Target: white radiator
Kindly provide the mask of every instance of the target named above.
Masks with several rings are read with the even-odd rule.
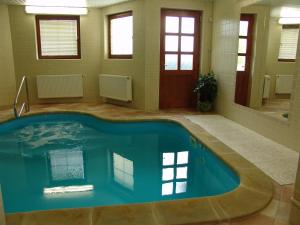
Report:
[[[264,80],[264,84],[263,95],[263,99],[269,99],[270,95],[271,79],[272,78],[268,75],[265,75]]]
[[[100,96],[103,97],[124,101],[132,101],[132,80],[130,76],[110,75],[105,74],[101,74],[100,76],[99,74],[99,86]]]
[[[37,76],[37,83],[38,97],[41,98],[60,98],[79,97],[83,97],[83,79],[82,75],[41,75]]]
[[[291,94],[292,92],[293,87],[294,75],[277,75],[276,82],[276,94]]]

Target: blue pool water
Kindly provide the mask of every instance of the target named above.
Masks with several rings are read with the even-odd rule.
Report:
[[[106,205],[137,203],[216,195],[231,191],[237,187],[240,182],[238,177],[232,170],[210,151],[198,142],[181,126],[172,122],[151,121],[143,122],[108,122],[88,115],[69,113],[67,114],[48,114],[26,117],[16,120],[0,124],[0,182],[2,189],[5,210],[7,213],[66,208],[88,207]]]

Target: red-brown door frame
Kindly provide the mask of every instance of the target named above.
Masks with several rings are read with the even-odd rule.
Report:
[[[167,108],[188,107],[195,107],[197,102],[196,95],[193,91],[195,85],[198,78],[199,73],[200,57],[200,52],[201,30],[200,28],[202,13],[201,11],[192,10],[166,9],[161,9],[161,36],[160,59],[160,100],[159,104],[161,109]],[[165,70],[165,54],[178,54],[178,67],[180,67],[180,55],[191,54],[191,52],[181,52],[181,44],[180,37],[183,36],[193,36],[194,38],[193,66],[193,70]],[[181,33],[181,18],[179,21],[179,33],[165,33],[165,20],[166,16],[191,17],[195,18],[194,34],[185,34]],[[178,52],[165,52],[165,35],[178,35],[179,39],[178,48]],[[186,104],[179,103],[176,98],[180,97],[179,94],[187,100]],[[187,89],[189,93],[184,93],[180,92],[180,85],[183,89]],[[176,94],[172,96],[172,92]],[[179,83],[175,82],[176,79]],[[174,89],[178,89],[177,91]]]
[[[235,99],[235,103],[246,106],[249,104],[250,83],[251,81],[251,69],[252,57],[253,41],[254,29],[255,15],[253,14],[241,14],[241,16],[240,20],[243,21],[248,21],[248,32],[247,36],[239,36],[239,38],[242,38],[247,40],[247,49],[245,54],[243,53],[238,53],[238,56],[245,56],[246,58],[245,71],[237,71],[236,76],[236,80]]]

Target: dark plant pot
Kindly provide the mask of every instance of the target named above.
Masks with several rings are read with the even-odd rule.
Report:
[[[213,103],[207,101],[205,102],[200,102],[198,103],[198,107],[199,111],[204,112],[209,112],[211,111],[213,107]]]

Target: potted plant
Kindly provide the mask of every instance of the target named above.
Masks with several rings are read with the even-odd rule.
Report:
[[[197,92],[198,96],[198,107],[200,111],[204,112],[208,112],[212,110],[213,106],[213,104],[217,95],[217,81],[215,77],[215,75],[212,71],[207,74],[200,74],[196,87],[193,92]]]

